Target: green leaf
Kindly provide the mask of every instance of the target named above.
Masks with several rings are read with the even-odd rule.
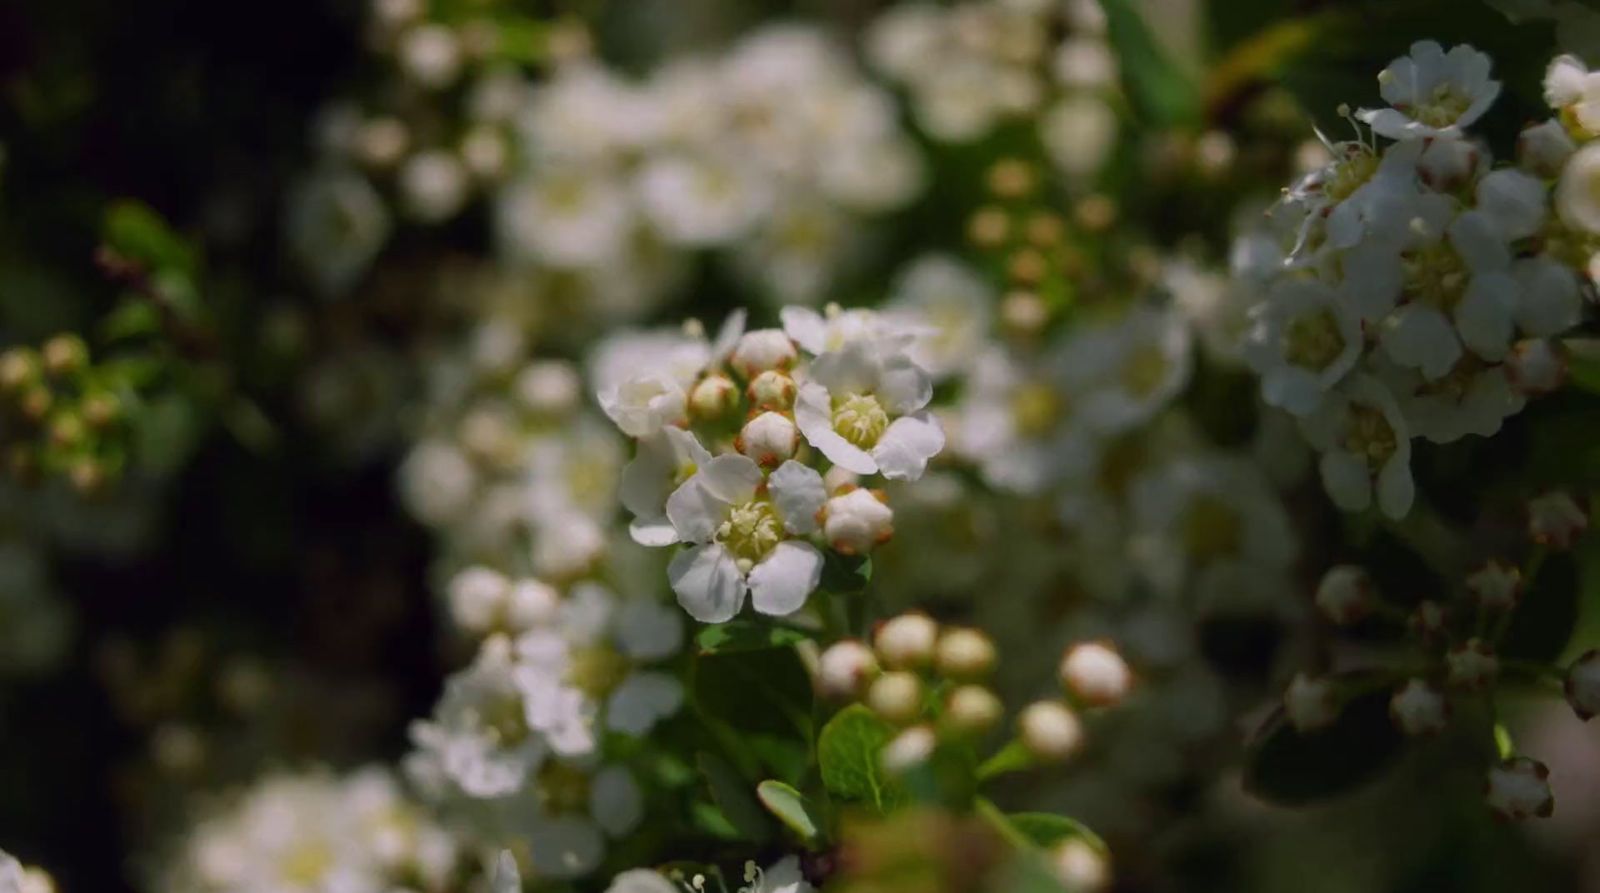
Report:
[[[1510,622],[1497,650],[1502,658],[1539,662],[1552,661],[1560,656],[1578,624],[1581,589],[1576,559],[1569,553],[1548,555],[1510,618]]]
[[[753,842],[763,842],[771,836],[772,828],[745,780],[734,767],[721,757],[709,752],[700,752],[695,759],[709,789],[712,799],[741,839]]]
[[[863,592],[870,582],[872,575],[872,564],[870,556],[846,556],[830,549],[825,553],[824,565],[819,585],[819,589],[836,594],[853,594]]]
[[[1071,818],[1051,813],[1034,813],[1013,813],[1007,817],[1011,824],[1038,847],[1050,848],[1067,839],[1081,839],[1102,852],[1108,852],[1106,845],[1096,833],[1083,823]]]
[[[818,839],[821,833],[821,823],[814,814],[809,803],[803,795],[793,787],[780,781],[768,779],[757,785],[756,795],[762,805],[804,841],[808,843]]]
[[[131,200],[122,200],[111,204],[106,213],[101,234],[107,246],[127,259],[139,262],[152,271],[174,270],[192,279],[198,271],[197,255],[184,239],[171,229],[162,217],[143,203]]]
[[[1164,127],[1195,124],[1199,121],[1201,109],[1199,90],[1194,82],[1179,69],[1152,33],[1141,15],[1130,0],[1100,0],[1106,15],[1109,40],[1118,57],[1125,88],[1139,116],[1153,125]]]
[[[723,654],[789,647],[812,638],[812,634],[799,630],[750,620],[735,620],[730,622],[708,626],[702,629],[696,637],[696,644],[701,654]]]
[[[1303,734],[1295,730],[1278,709],[1263,727],[1248,753],[1244,779],[1245,789],[1259,798],[1278,805],[1295,806],[1309,804],[1345,793],[1371,780],[1383,770],[1400,750],[1402,739],[1388,716],[1389,691],[1380,690],[1357,697],[1345,705],[1337,721],[1325,729]]]
[[[737,763],[747,777],[772,776],[795,782],[805,771],[810,759],[810,742],[813,736],[812,707],[814,695],[810,676],[793,647],[696,655],[692,666],[691,701],[708,731],[722,739],[722,752]]]
[[[863,705],[854,704],[839,712],[824,727],[817,743],[817,756],[823,781],[829,792],[842,800],[864,803],[880,812],[887,812],[899,798],[899,794],[882,770],[880,757],[883,748],[895,735],[894,728]]]

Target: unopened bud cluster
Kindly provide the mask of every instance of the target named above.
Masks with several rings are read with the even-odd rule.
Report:
[[[46,341],[40,348],[14,347],[0,354],[0,448],[4,448],[4,472],[19,480],[32,483],[48,476],[65,478],[79,493],[98,493],[117,478],[126,460],[128,433],[123,405],[103,371],[93,365],[87,344],[77,335],[63,334]]]

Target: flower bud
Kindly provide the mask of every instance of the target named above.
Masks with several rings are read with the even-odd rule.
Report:
[[[730,366],[745,379],[752,379],[760,373],[771,370],[787,370],[797,358],[796,346],[781,329],[759,329],[744,333],[735,346],[729,360]]]
[[[1049,321],[1049,307],[1036,292],[1029,290],[1014,290],[1007,294],[1001,302],[1000,312],[1001,320],[1007,330],[1020,336],[1030,336],[1038,334]]]
[[[1544,179],[1553,179],[1559,176],[1563,167],[1576,149],[1576,145],[1565,127],[1556,119],[1550,119],[1541,124],[1528,127],[1521,132],[1517,144],[1517,155],[1519,166]]]
[[[940,674],[950,679],[965,680],[978,679],[988,675],[993,669],[997,660],[996,649],[991,639],[979,630],[968,628],[952,628],[945,631],[939,638],[936,646],[935,665]]]
[[[688,398],[689,410],[696,419],[706,421],[722,418],[739,405],[739,388],[728,376],[714,373],[706,376],[694,385]]]
[[[836,494],[844,490],[858,486],[859,480],[859,475],[841,466],[835,465],[828,470],[823,476],[825,492],[832,494]]]
[[[1489,771],[1485,787],[1485,800],[1493,815],[1501,821],[1516,821],[1534,817],[1547,817],[1553,813],[1554,800],[1548,781],[1548,769],[1541,763],[1526,757],[1517,757],[1503,762]]]
[[[1010,236],[1011,222],[1005,211],[996,207],[984,207],[975,212],[968,221],[967,230],[968,239],[977,247],[988,249],[996,248],[1003,244]]]
[[[927,615],[913,612],[899,615],[888,620],[879,626],[874,637],[874,647],[881,661],[887,666],[894,669],[914,668],[924,666],[932,659],[939,631],[938,624]]]
[[[1103,852],[1080,837],[1068,837],[1053,848],[1049,853],[1049,863],[1056,878],[1066,893],[1100,893],[1109,887],[1111,879],[1109,861]]]
[[[472,176],[480,180],[491,181],[497,180],[505,173],[510,160],[510,151],[507,139],[498,128],[487,125],[480,125],[468,131],[462,138],[458,148],[463,164]]]
[[[68,471],[68,478],[75,491],[82,496],[93,496],[102,493],[110,482],[111,476],[106,466],[91,457],[82,457],[73,462]]]
[[[1411,679],[1391,697],[1389,708],[1390,716],[1398,728],[1407,735],[1414,736],[1439,734],[1446,727],[1449,717],[1449,709],[1444,694],[1435,687],[1420,679]]]
[[[1528,532],[1534,542],[1559,550],[1567,550],[1578,537],[1586,531],[1588,523],[1587,514],[1574,498],[1564,491],[1557,490],[1545,493],[1528,501]]]
[[[71,450],[82,444],[87,432],[84,421],[79,414],[69,409],[63,409],[55,414],[50,420],[48,428],[50,444],[57,449]]]
[[[1019,737],[1024,747],[1038,760],[1053,763],[1063,762],[1073,756],[1084,744],[1083,728],[1077,716],[1063,703],[1056,701],[1038,701],[1026,707],[1018,718]]]
[[[921,681],[914,673],[906,671],[892,671],[881,675],[871,682],[867,689],[864,701],[867,706],[885,720],[896,725],[904,725],[914,721],[921,715],[923,704],[923,687]]]
[[[85,397],[81,405],[81,412],[86,423],[92,428],[98,431],[103,431],[110,427],[121,415],[121,403],[114,394],[101,392],[91,394]]]
[[[1369,614],[1374,604],[1374,588],[1370,576],[1364,568],[1354,565],[1338,565],[1329,569],[1323,576],[1316,591],[1315,602],[1318,609],[1329,621],[1342,626],[1354,624]]]
[[[1566,698],[1579,718],[1586,721],[1600,712],[1600,648],[1588,652],[1575,661],[1569,669],[1564,684]]]
[[[1059,677],[1069,692],[1086,704],[1097,707],[1114,705],[1124,699],[1132,686],[1132,673],[1120,654],[1112,646],[1097,642],[1084,642],[1072,646],[1065,652],[1059,668]]]
[[[53,392],[47,387],[41,384],[30,387],[22,395],[19,402],[19,407],[24,417],[30,421],[36,423],[42,422],[55,404],[55,398]]]
[[[998,197],[1012,199],[1025,197],[1036,188],[1038,180],[1037,173],[1033,165],[1023,160],[1007,158],[998,161],[989,168],[986,178],[989,190]]]
[[[905,729],[885,745],[880,756],[881,764],[884,770],[891,775],[899,775],[924,763],[931,757],[937,745],[937,738],[933,729],[925,725],[919,725]]]
[[[1513,389],[1519,394],[1526,396],[1540,396],[1554,392],[1565,383],[1569,368],[1566,350],[1560,343],[1551,339],[1526,339],[1515,344],[1507,356],[1504,365],[1505,373]]]
[[[79,372],[87,366],[89,361],[88,347],[78,335],[64,334],[53,337],[45,343],[41,352],[45,371],[49,376],[57,378],[68,376]]]
[[[1310,732],[1329,726],[1338,718],[1340,707],[1332,683],[1327,679],[1300,673],[1295,676],[1284,695],[1285,715],[1292,726],[1299,732]]]
[[[1483,156],[1482,149],[1470,139],[1437,139],[1429,142],[1418,162],[1418,173],[1423,182],[1435,191],[1452,192],[1472,179]]]
[[[510,582],[502,573],[486,567],[474,566],[465,569],[455,575],[448,585],[447,594],[452,617],[459,627],[470,632],[481,633],[490,631],[498,623],[510,592]]]
[[[1497,657],[1491,647],[1480,639],[1474,638],[1448,651],[1446,655],[1448,678],[1451,685],[1471,690],[1482,689],[1491,683],[1498,674],[1499,666]]]
[[[505,598],[504,611],[505,624],[514,630],[521,631],[556,621],[561,605],[561,597],[553,587],[537,579],[525,578],[512,584]]]
[[[997,696],[987,688],[980,685],[968,684],[957,687],[947,697],[943,719],[947,728],[960,735],[980,735],[989,731],[1003,718],[1004,708]]]
[[[793,457],[799,445],[799,432],[793,420],[779,413],[768,411],[760,414],[746,423],[735,442],[737,450],[763,467],[774,467]]]
[[[449,27],[435,23],[426,23],[410,28],[402,37],[398,48],[400,67],[413,82],[430,89],[441,89],[450,85],[459,77],[462,64],[461,47],[454,33]]]
[[[1483,608],[1493,611],[1506,611],[1516,606],[1521,597],[1522,579],[1519,569],[1498,560],[1491,559],[1480,568],[1468,575],[1465,582],[1468,589]]]
[[[1407,619],[1408,630],[1414,636],[1426,642],[1437,640],[1444,634],[1447,617],[1445,609],[1440,603],[1433,601],[1422,601]]]
[[[879,668],[876,656],[865,643],[854,639],[847,639],[835,643],[822,652],[818,661],[817,682],[823,695],[830,698],[845,700],[859,697],[867,682],[879,673]]]
[[[889,540],[893,532],[893,513],[881,492],[863,489],[854,489],[829,499],[824,505],[822,519],[824,538],[834,550],[846,555],[866,554],[876,546]]]
[[[751,380],[746,392],[753,408],[760,410],[787,411],[792,408],[797,390],[796,385],[792,377],[782,370],[770,369],[758,374]]]

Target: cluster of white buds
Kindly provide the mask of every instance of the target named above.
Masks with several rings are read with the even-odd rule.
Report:
[[[888,480],[916,481],[945,443],[941,426],[925,409],[932,396],[931,377],[908,353],[914,335],[872,311],[829,308],[825,315],[793,306],[783,311],[783,327],[745,331],[742,313],[730,318],[713,341],[694,329],[631,358],[631,371],[599,393],[600,404],[621,430],[638,442],[636,457],[621,476],[621,499],[636,517],[630,529],[636,542],[651,546],[685,545],[668,567],[671,584],[685,610],[702,622],[724,622],[741,611],[747,596],[759,613],[784,616],[801,610],[820,581],[824,558],[819,545],[844,556],[862,556],[891,538],[894,514],[884,490],[859,487],[860,477],[879,475]]]
[[[1109,707],[1120,704],[1132,689],[1135,679],[1130,667],[1111,643],[1103,641],[1078,642],[1065,649],[1059,665],[1059,676],[1066,698],[1038,700],[1025,708],[1017,719],[1019,741],[1036,760],[1048,763],[1064,762],[1077,754],[1085,743],[1084,727],[1078,711]]]
[[[1600,212],[1589,214],[1586,202],[1565,199],[1587,149],[1572,157],[1565,90],[1551,95],[1563,118],[1524,131],[1514,163],[1496,166],[1488,149],[1468,131],[1499,97],[1501,83],[1490,78],[1491,59],[1466,45],[1448,49],[1424,40],[1377,78],[1387,107],[1345,113],[1358,133],[1352,142],[1324,142],[1331,161],[1293,185],[1273,216],[1278,233],[1251,234],[1241,279],[1259,285],[1244,356],[1261,377],[1263,398],[1297,417],[1307,440],[1321,453],[1321,477],[1332,502],[1350,512],[1374,505],[1391,518],[1409,514],[1416,492],[1409,465],[1414,437],[1445,444],[1469,435],[1491,436],[1532,397],[1551,390],[1562,378],[1562,350],[1552,342],[1580,321],[1588,280],[1590,233],[1600,233]]]

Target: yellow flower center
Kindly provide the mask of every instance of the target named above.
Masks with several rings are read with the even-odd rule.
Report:
[[[1472,104],[1471,98],[1457,91],[1454,85],[1445,83],[1437,86],[1425,101],[1419,104],[1412,113],[1412,117],[1419,122],[1431,127],[1445,127],[1457,122]]]
[[[1130,352],[1121,369],[1121,381],[1130,393],[1139,398],[1149,397],[1167,380],[1171,365],[1166,355],[1158,345],[1146,344],[1138,347]]]
[[[1332,310],[1325,309],[1317,313],[1297,318],[1290,323],[1284,335],[1284,355],[1289,362],[1297,366],[1319,372],[1328,367],[1344,351],[1345,341]]]
[[[1375,407],[1352,404],[1349,410],[1350,415],[1345,430],[1345,447],[1351,452],[1366,459],[1369,469],[1376,471],[1393,455],[1398,446],[1396,434],[1381,410]]]
[[[1447,240],[1439,240],[1408,253],[1403,260],[1404,290],[1409,297],[1448,313],[1452,311],[1462,298],[1470,281],[1470,272],[1460,256]]]
[[[293,887],[312,887],[318,885],[334,862],[334,853],[326,842],[318,840],[309,840],[301,842],[284,855],[282,866],[282,879]]]
[[[548,811],[555,816],[587,812],[591,781],[588,774],[580,769],[555,760],[545,761],[538,774],[537,788]]]
[[[1059,392],[1047,384],[1034,382],[1022,385],[1014,391],[1011,397],[1011,412],[1017,431],[1025,437],[1035,437],[1045,435],[1054,429],[1064,413],[1065,405]]]
[[[483,726],[494,732],[498,741],[503,745],[515,744],[525,739],[529,732],[521,698],[516,696],[508,696],[495,699],[479,707],[479,720]]]
[[[1326,182],[1324,189],[1326,195],[1335,202],[1344,201],[1372,178],[1379,166],[1379,159],[1377,155],[1364,147],[1356,147],[1344,159],[1336,163]]]
[[[1243,537],[1243,523],[1237,511],[1223,499],[1211,494],[1202,494],[1192,500],[1183,518],[1182,531],[1185,548],[1190,556],[1203,562],[1237,555],[1241,549]]]
[[[768,500],[759,498],[733,508],[714,536],[735,558],[744,572],[766,556],[783,538],[782,523],[774,506]]]
[[[875,396],[868,394],[851,394],[834,400],[832,420],[834,431],[854,446],[868,451],[875,445],[889,423],[888,415]]]
[[[603,699],[618,687],[626,678],[631,668],[629,660],[609,645],[599,644],[576,650],[572,653],[566,677],[570,684],[595,700]]]

